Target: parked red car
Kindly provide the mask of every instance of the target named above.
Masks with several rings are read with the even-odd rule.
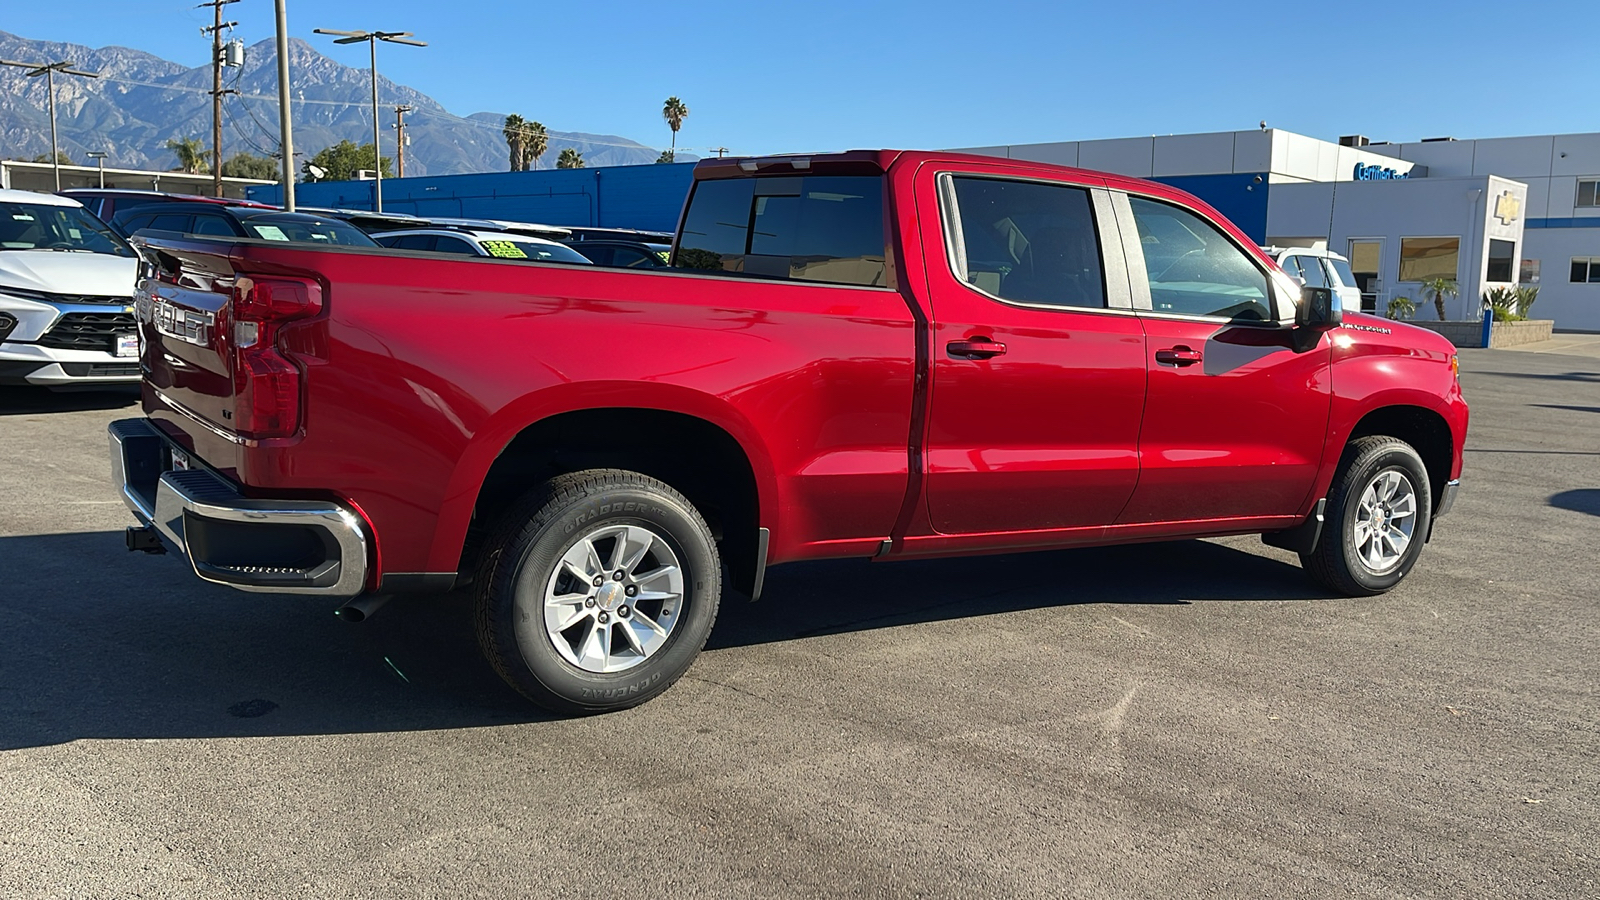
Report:
[[[952,154],[885,151],[700,162],[667,270],[608,270],[234,239],[147,240],[149,267],[136,301],[143,342],[145,416],[112,424],[112,459],[125,501],[148,529],[130,529],[130,547],[183,551],[201,578],[247,590],[345,596],[357,616],[391,593],[472,587],[483,651],[507,682],[546,708],[577,713],[627,707],[659,694],[683,674],[708,637],[725,585],[758,597],[767,566],[803,559],[861,557],[890,560],[1252,533],[1297,552],[1317,582],[1338,595],[1379,594],[1406,576],[1457,491],[1467,419],[1452,345],[1421,328],[1341,311],[1330,291],[1298,288],[1241,232],[1193,196],[1159,184],[1077,169]]]

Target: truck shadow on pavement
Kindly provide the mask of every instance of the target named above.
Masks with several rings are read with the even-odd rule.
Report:
[[[1600,489],[1591,488],[1589,489],[1577,489],[1557,493],[1551,496],[1548,501],[1551,506],[1566,510],[1589,514],[1595,516],[1600,516]]]
[[[0,386],[0,416],[116,409],[135,406],[140,400],[139,387],[135,385],[127,388],[90,391],[53,391],[44,388]]]
[[[6,593],[0,597],[0,751],[87,739],[157,739],[362,733],[480,727],[548,719],[502,684],[478,654],[468,595],[397,597],[368,621],[354,626],[335,619],[333,599],[247,594],[198,582],[181,559],[126,554],[116,531],[0,538],[0,559],[29,561],[8,569]],[[1214,543],[1190,542],[911,562],[827,561],[777,567],[769,573],[766,595],[755,605],[729,594],[707,649],[721,649],[936,621],[1080,604],[1182,604],[1203,600],[1304,600],[1324,597],[1294,564]]]

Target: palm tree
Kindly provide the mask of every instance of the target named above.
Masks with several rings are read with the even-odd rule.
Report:
[[[526,142],[526,122],[519,114],[510,114],[505,117],[503,128],[503,134],[508,144],[509,150],[509,170],[515,172],[527,169],[526,160],[527,149]]]
[[[193,175],[208,171],[205,157],[206,153],[203,145],[199,138],[193,137],[181,139],[172,139],[165,142],[165,147],[173,152],[177,156],[179,163],[178,170]]]
[[[1425,298],[1431,295],[1440,321],[1447,320],[1445,302],[1447,298],[1453,298],[1459,296],[1459,286],[1453,279],[1438,277],[1421,282],[1421,294]]]
[[[585,167],[581,152],[577,151],[574,148],[568,147],[562,149],[558,157],[557,168],[562,169],[572,169]]]
[[[684,119],[689,116],[690,110],[677,96],[671,96],[665,101],[662,113],[672,133],[671,153],[675,156],[675,138],[682,125]]]
[[[528,123],[526,131],[527,139],[526,155],[523,168],[528,169],[530,161],[533,168],[537,169],[538,161],[548,149],[548,136],[545,126],[536,121]]]

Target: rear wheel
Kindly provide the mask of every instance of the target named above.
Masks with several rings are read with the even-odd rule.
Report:
[[[1355,440],[1348,446],[1328,499],[1327,518],[1317,545],[1311,553],[1300,555],[1303,566],[1317,582],[1330,589],[1349,596],[1376,595],[1391,589],[1411,570],[1423,548],[1431,515],[1431,488],[1425,466],[1413,447],[1401,440],[1385,436],[1369,436]]]
[[[687,499],[665,484],[638,473],[619,470],[591,470],[555,478],[524,497],[505,515],[490,541],[477,580],[476,614],[480,646],[493,667],[510,685],[543,708],[562,713],[602,712],[637,705],[661,693],[682,676],[705,643],[715,620],[721,592],[719,555],[707,525]]]

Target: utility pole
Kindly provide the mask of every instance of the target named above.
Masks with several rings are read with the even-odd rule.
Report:
[[[318,28],[314,33],[340,36],[333,43],[340,44],[368,42],[371,56],[371,64],[374,148],[375,159],[374,170],[374,211],[382,213],[382,177],[378,85],[378,77],[376,69],[376,43],[382,41],[426,48],[428,43],[411,39],[412,32],[350,31],[341,31]]]
[[[221,134],[221,112],[223,95],[229,92],[222,90],[221,77],[223,65],[223,54],[221,35],[223,29],[235,26],[237,22],[224,23],[222,19],[222,7],[239,0],[208,0],[195,8],[213,7],[215,16],[215,24],[209,28],[201,27],[201,34],[211,34],[213,57],[213,88],[211,92],[213,99],[213,166],[214,196],[223,197]]]
[[[718,147],[714,149],[719,159],[724,158],[725,154],[729,152],[729,148],[723,147]]]
[[[278,69],[278,91],[280,122],[280,150],[282,154],[283,196],[285,210],[293,212],[296,208],[295,187],[290,102],[289,46],[285,0],[275,0],[276,36],[276,45]]]
[[[73,69],[74,62],[60,61],[49,63],[30,63],[0,59],[0,65],[4,65],[28,69],[27,77],[45,76],[47,81],[48,105],[51,130],[51,160],[54,174],[55,190],[59,191],[61,187],[60,165],[59,161],[60,155],[57,137],[56,116],[53,77],[56,72],[92,78],[98,78],[99,74]]]
[[[405,131],[404,114],[413,111],[413,107],[409,105],[400,105],[393,108],[397,116],[396,128],[397,158],[397,177],[405,178],[405,149],[407,142]]]

